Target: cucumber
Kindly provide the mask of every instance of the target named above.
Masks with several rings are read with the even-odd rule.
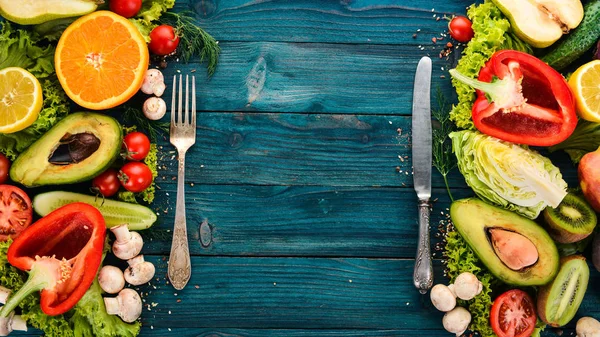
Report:
[[[157,219],[156,214],[150,209],[141,205],[106,199],[98,198],[88,195],[63,191],[54,191],[39,194],[33,198],[33,208],[38,215],[44,216],[58,208],[74,202],[83,202],[94,206],[100,211],[104,218],[108,228],[122,224],[128,224],[129,230],[143,230],[152,226]]]
[[[588,4],[584,6],[584,18],[578,27],[556,45],[549,53],[542,57],[542,60],[547,63],[552,67],[558,70],[562,70],[577,59],[587,51],[594,46],[600,37],[600,0],[591,0]]]

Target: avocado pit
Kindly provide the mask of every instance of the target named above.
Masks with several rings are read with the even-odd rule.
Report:
[[[101,143],[100,139],[91,133],[85,132],[83,133],[73,134],[67,133],[61,138],[57,147],[51,154],[48,161],[52,164],[57,165],[69,165],[78,163],[86,159],[99,149]]]
[[[510,231],[498,228],[491,228],[487,231],[495,253],[502,262],[509,268],[515,271],[519,271],[534,265],[538,261],[539,255],[537,248],[528,238],[520,234]]]

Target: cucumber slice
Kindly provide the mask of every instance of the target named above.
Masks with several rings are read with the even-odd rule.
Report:
[[[74,202],[83,202],[96,207],[102,214],[106,222],[108,228],[122,224],[128,224],[129,230],[143,230],[151,227],[157,219],[156,214],[150,209],[141,205],[134,204],[107,199],[98,198],[84,194],[62,191],[55,191],[38,194],[33,200],[33,208],[38,215],[44,216],[58,208]]]
[[[26,25],[38,24],[61,18],[85,15],[96,10],[97,4],[95,0],[21,0],[17,1],[13,0],[0,0],[0,13],[5,19],[19,24]]]

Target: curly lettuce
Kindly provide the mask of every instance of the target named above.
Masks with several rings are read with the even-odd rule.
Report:
[[[456,68],[461,73],[472,78],[476,78],[480,70],[494,53],[499,50],[506,49],[520,50],[525,52],[532,53],[531,47],[520,40],[510,32],[510,23],[504,16],[498,7],[490,0],[486,0],[484,3],[477,5],[472,5],[469,9],[467,13],[472,22],[472,27],[475,34],[464,50]],[[476,97],[474,89],[454,79],[453,78],[452,83],[456,90],[459,102],[455,105],[450,113],[450,118],[456,125],[459,129],[475,129],[471,116],[472,105]]]
[[[160,19],[161,15],[169,9],[173,8],[175,4],[175,0],[143,0],[141,9],[138,13],[134,18],[129,19],[136,27],[145,38],[146,42],[150,42],[149,34],[157,25],[156,21]]]
[[[458,167],[467,183],[480,198],[520,214],[531,219],[537,218],[542,210],[548,206],[557,207],[567,193],[567,184],[563,179],[559,169],[548,159],[536,152],[527,148],[491,137],[475,131],[465,130],[448,134],[452,141],[452,147],[457,159]]]
[[[2,22],[0,32],[0,69],[8,67],[20,67],[26,69],[39,79],[41,83],[44,97],[43,106],[36,121],[29,127],[19,132],[8,134],[0,134],[0,151],[13,161],[19,153],[23,151],[48,130],[59,120],[66,116],[69,111],[68,100],[55,75],[54,66],[54,46],[42,43],[42,39],[37,33],[19,29],[14,29],[8,22]]]

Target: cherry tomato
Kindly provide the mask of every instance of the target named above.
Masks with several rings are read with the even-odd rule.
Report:
[[[129,191],[136,193],[141,192],[150,186],[153,180],[152,172],[144,163],[136,162],[127,162],[121,169],[119,173],[119,179],[123,187]]]
[[[4,183],[8,180],[9,176],[9,172],[11,164],[9,160],[4,154],[0,153],[0,184]]]
[[[534,331],[537,319],[534,302],[530,296],[524,291],[518,289],[514,289],[506,292],[496,298],[490,312],[490,323],[495,334],[499,337],[529,337]]]
[[[17,187],[9,185],[0,185],[0,241],[6,241],[9,237],[13,239],[17,237],[23,230],[31,224],[32,218],[32,208],[30,199],[24,191]]]
[[[471,21],[467,17],[461,16],[453,17],[448,26],[451,37],[457,41],[464,43],[469,42],[473,38],[474,34]]]
[[[162,56],[170,54],[175,51],[179,43],[180,38],[176,33],[173,27],[168,25],[159,25],[151,31],[150,35],[149,33],[150,41],[148,47],[153,54]]]
[[[94,178],[92,182],[92,186],[101,194],[105,197],[111,197],[117,193],[121,185],[119,180],[117,171],[113,169],[109,169],[104,172],[98,176]]]
[[[131,132],[125,136],[123,140],[126,153],[126,158],[129,160],[139,161],[144,159],[147,155],[150,149],[150,141],[146,135],[140,132]]]
[[[126,18],[130,18],[136,15],[140,11],[142,4],[142,0],[110,0],[109,5],[110,10],[115,13],[120,15]]]

